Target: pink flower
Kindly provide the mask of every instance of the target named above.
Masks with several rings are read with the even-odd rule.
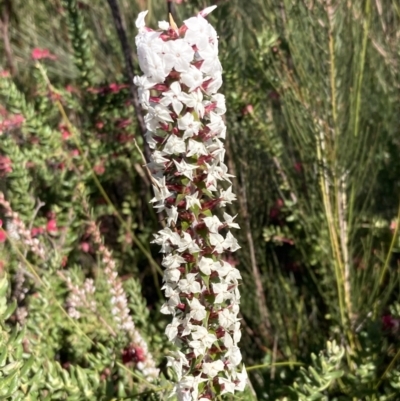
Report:
[[[117,93],[121,90],[127,88],[128,88],[128,86],[127,84],[123,84],[111,83],[108,87],[111,93]]]
[[[0,131],[16,128],[20,127],[25,120],[25,119],[22,115],[18,114],[17,115],[13,115],[0,122]],[[2,114],[6,117],[7,112],[6,112]]]
[[[57,225],[57,223],[55,219],[51,219],[47,222],[46,229],[49,232],[56,232],[58,230]]]
[[[100,175],[104,174],[105,170],[105,168],[103,164],[104,163],[99,163],[93,167],[93,171],[98,175]]]
[[[80,245],[81,250],[86,253],[88,253],[90,250],[90,246],[88,242],[82,242]]]
[[[59,127],[62,137],[63,140],[66,140],[70,138],[71,137],[71,133],[69,131],[68,127],[66,125],[62,124],[60,124]]]
[[[34,227],[31,229],[31,233],[32,237],[36,237],[38,235],[43,234],[44,230],[44,227]]]
[[[0,218],[0,243],[2,243],[6,241],[7,237],[6,233],[5,232],[2,228],[2,221]]]
[[[4,177],[8,174],[12,172],[12,161],[8,157],[0,155],[0,177]]]
[[[303,167],[302,168],[302,163],[300,162],[296,162],[294,165],[295,170],[299,173],[302,171]]]
[[[391,330],[396,331],[399,329],[400,325],[400,319],[397,319],[395,318],[391,315],[384,315],[382,318],[382,323],[384,330]]]
[[[254,109],[253,105],[249,104],[247,105],[246,105],[242,111],[243,116],[244,115],[253,114],[254,110]]]
[[[38,60],[45,59],[56,60],[57,58],[55,55],[51,54],[49,50],[47,49],[34,48],[32,51],[31,56],[33,60]]]

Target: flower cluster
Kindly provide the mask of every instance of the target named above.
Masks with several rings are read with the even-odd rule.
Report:
[[[7,229],[6,231],[9,238],[13,240],[20,241],[24,244],[36,255],[41,259],[45,259],[45,250],[42,246],[37,238],[33,238],[30,230],[26,226],[19,216],[18,213],[13,211],[9,202],[5,199],[4,194],[0,192],[0,206],[4,214],[7,218]]]
[[[89,223],[88,233],[92,236],[93,241],[98,247],[98,253],[104,266],[104,271],[110,290],[112,308],[111,313],[119,329],[125,331],[134,345],[136,352],[141,354],[141,358],[137,360],[136,366],[148,380],[152,380],[158,376],[159,371],[156,367],[153,357],[149,351],[147,343],[136,328],[129,310],[127,297],[118,274],[115,261],[112,257],[112,255],[108,248],[102,242],[101,235],[98,227],[93,221]]]
[[[147,28],[144,21],[147,12],[140,13],[136,23],[139,30],[136,40],[139,62],[144,75],[135,79],[142,108],[146,110],[145,120],[147,129],[146,139],[152,152],[152,158],[147,166],[153,178],[155,196],[151,201],[156,209],[166,215],[166,227],[157,233],[153,242],[161,246],[163,255],[165,297],[169,298],[160,311],[173,316],[172,321],[166,328],[166,336],[180,349],[167,359],[177,375],[175,390],[179,400],[210,400],[221,394],[244,390],[247,379],[245,367],[239,368],[242,358],[238,345],[241,335],[238,315],[240,296],[238,289],[240,272],[224,259],[224,254],[235,251],[240,248],[230,229],[239,227],[232,216],[224,212],[222,222],[214,212],[236,199],[231,186],[225,190],[219,187],[219,181],[231,182],[224,160],[225,151],[223,142],[226,132],[223,116],[226,111],[225,97],[217,92],[222,83],[222,70],[218,55],[218,38],[216,32],[204,17],[216,7],[209,7],[194,17],[187,19],[179,29],[173,21],[160,21],[158,31]]]

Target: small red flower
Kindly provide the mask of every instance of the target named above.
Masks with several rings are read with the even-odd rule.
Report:
[[[47,223],[46,228],[47,232],[56,232],[58,230],[57,225],[57,223],[55,219],[50,219]]]
[[[302,167],[302,163],[300,162],[296,162],[294,165],[295,170],[299,173],[301,172],[303,168]]]
[[[382,321],[383,329],[385,330],[389,330],[396,331],[399,329],[400,325],[400,319],[397,319],[395,318],[391,315],[385,315],[383,316],[382,317]]]
[[[88,253],[90,250],[90,246],[88,242],[82,242],[80,245],[81,250],[86,253]]]
[[[118,92],[122,89],[128,88],[128,85],[124,84],[111,83],[109,86],[109,90],[113,93],[117,93]]]
[[[2,243],[6,241],[7,237],[6,233],[2,228],[2,221],[0,218],[0,243]]]
[[[31,229],[31,233],[32,237],[35,237],[41,234],[43,234],[44,230],[44,227],[34,227]]]
[[[130,345],[122,350],[122,360],[124,364],[127,364],[131,362],[135,362],[135,363],[139,362],[143,362],[145,359],[145,355],[144,351],[141,347],[135,346],[131,343]]]
[[[0,177],[4,177],[8,174],[12,172],[12,161],[8,157],[0,155]]]
[[[38,60],[45,59],[56,60],[57,58],[55,55],[51,54],[49,50],[47,49],[34,48],[32,51],[31,56],[33,60]]]
[[[254,109],[253,105],[249,104],[247,105],[246,105],[242,111],[242,115],[244,115],[253,114],[254,110]]]
[[[93,167],[93,171],[98,175],[100,175],[104,174],[105,170],[104,164],[100,163],[98,164]]]

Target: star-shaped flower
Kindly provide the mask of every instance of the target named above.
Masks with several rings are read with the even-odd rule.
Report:
[[[182,159],[181,162],[177,162],[176,160],[173,160],[175,165],[178,172],[183,175],[190,179],[192,182],[193,178],[193,169],[194,171],[197,167],[196,165],[192,165],[187,163]]]
[[[178,127],[180,130],[184,130],[183,140],[184,139],[191,137],[196,134],[198,134],[200,127],[201,129],[201,124],[199,121],[195,121],[194,117],[192,113],[186,113],[184,116],[178,119]]]

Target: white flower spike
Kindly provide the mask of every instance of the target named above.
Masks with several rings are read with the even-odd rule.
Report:
[[[154,242],[160,246],[163,254],[164,283],[162,288],[167,299],[161,309],[161,313],[173,316],[164,333],[180,349],[168,357],[168,365],[175,371],[177,380],[174,391],[179,401],[203,401],[217,399],[219,395],[244,390],[247,378],[238,343],[241,338],[239,312],[240,293],[238,288],[241,277],[239,270],[226,261],[225,254],[231,254],[241,247],[229,229],[240,228],[231,215],[216,211],[237,199],[230,186],[226,191],[219,184],[225,181],[230,182],[230,175],[224,162],[225,149],[223,143],[226,133],[226,127],[222,116],[226,112],[225,97],[217,92],[222,83],[222,69],[218,56],[218,35],[205,18],[217,6],[211,6],[185,21],[183,27],[178,28],[173,20],[159,22],[157,31],[147,28],[144,21],[147,12],[140,13],[136,23],[139,33],[136,38],[140,66],[144,75],[135,79],[142,107],[146,112],[145,120],[147,129],[146,139],[152,152],[149,168],[154,177],[154,197],[151,201],[156,210],[165,212],[167,226],[154,235]]]

